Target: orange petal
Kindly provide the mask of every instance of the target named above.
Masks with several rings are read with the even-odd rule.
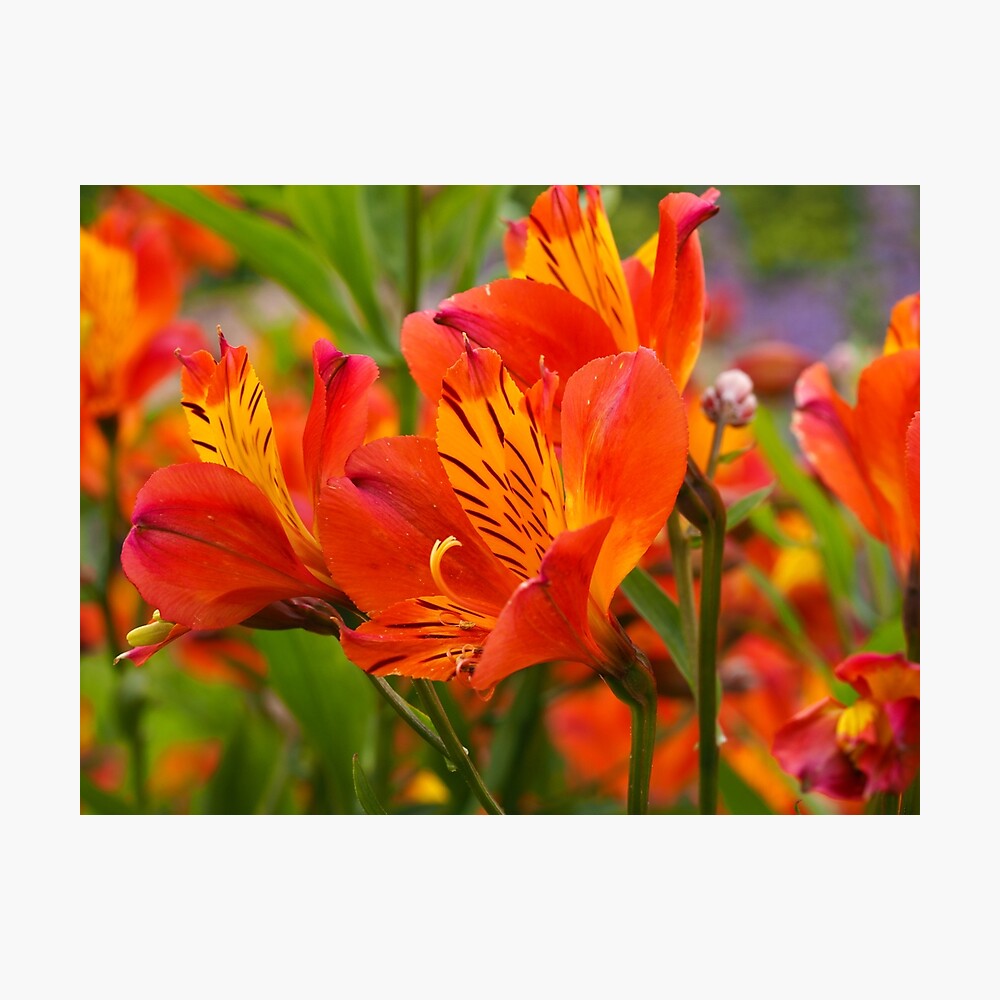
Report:
[[[577,186],[553,186],[537,198],[527,219],[527,230],[523,264],[515,274],[542,283],[556,285],[592,307],[605,321],[612,332],[617,350],[631,350],[638,346],[638,335],[620,258],[602,202],[599,187],[586,187],[587,211],[582,210]]]
[[[342,603],[344,595],[315,577],[294,552],[270,503],[254,485],[235,471],[221,466],[192,463],[157,470],[139,493],[132,519],[133,527],[122,549],[122,568],[144,599],[161,612],[161,619],[201,629],[218,628],[236,624],[275,601],[301,597],[316,597]]]
[[[344,651],[349,659],[368,673],[378,676],[398,675],[436,680],[449,680],[463,672],[470,673],[494,622],[494,618],[475,613],[443,596],[430,596],[402,602],[393,605],[356,629],[342,629],[341,641]]]
[[[818,362],[805,370],[796,383],[795,392],[796,410],[792,417],[791,428],[809,464],[823,482],[859,519],[867,531],[876,537],[883,538],[881,523],[856,450],[854,413],[834,389],[828,370],[824,364]]]
[[[192,442],[202,460],[238,471],[267,497],[284,526],[288,538],[301,560],[321,576],[326,576],[326,568],[320,548],[300,517],[287,487],[274,440],[274,429],[264,390],[249,360],[246,347],[229,347],[220,330],[221,357],[218,363],[205,350],[182,358],[182,405],[185,409]]]
[[[483,612],[501,608],[518,581],[497,561],[472,526],[465,510],[482,510],[475,495],[456,496],[446,476],[433,441],[424,437],[385,438],[358,448],[347,461],[345,478],[330,480],[321,490],[317,520],[319,536],[333,577],[363,611],[378,611],[417,595],[438,593],[439,587],[430,569],[431,552],[435,542],[454,535],[462,545],[445,556],[440,571],[452,592],[467,596],[465,604]]]
[[[902,299],[893,307],[882,353],[891,354],[904,349],[920,348],[920,293],[915,293]]]
[[[607,519],[574,531],[563,532],[554,542],[542,562],[538,576],[519,587],[498,617],[472,678],[472,686],[478,690],[491,690],[496,683],[517,670],[547,661],[566,660],[584,663],[598,670],[609,658],[593,636],[590,618],[590,580],[611,522]]]
[[[905,461],[908,497],[915,531],[915,552],[919,555],[920,515],[920,412],[918,411],[914,416],[907,430],[905,452]]]
[[[881,523],[881,537],[890,548],[902,579],[906,577],[911,553],[918,547],[919,531],[909,500],[906,463],[907,432],[914,415],[920,408],[920,350],[904,350],[875,359],[861,374],[858,387],[858,401],[855,410],[856,445]]]
[[[553,537],[565,527],[562,480],[547,426],[548,413],[535,411],[546,394],[544,379],[535,392],[535,404],[518,389],[494,350],[468,350],[448,371],[442,382],[442,394],[437,417],[437,446],[447,477],[488,549],[521,581],[535,576]],[[555,389],[553,377],[548,376],[550,408]]]
[[[595,571],[592,591],[599,607],[606,611],[615,589],[649,546],[669,515],[686,470],[688,431],[684,404],[670,377],[651,351],[643,349],[593,361],[571,377],[565,392],[562,413],[563,444],[562,455],[566,489],[567,523],[573,529],[610,516],[614,519]]]
[[[650,304],[649,340],[645,345],[653,349],[671,374],[679,390],[684,391],[700,351],[703,334],[706,305],[705,274],[697,226],[718,212],[715,202],[720,194],[714,188],[699,197],[687,192],[667,195],[660,203],[660,225]]]

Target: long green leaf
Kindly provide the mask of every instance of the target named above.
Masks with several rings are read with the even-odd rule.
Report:
[[[254,641],[267,657],[269,665],[268,679],[271,685],[301,725],[310,744],[315,748],[323,762],[331,808],[334,812],[347,813],[354,811],[355,791],[352,764],[353,754],[363,746],[374,711],[375,693],[360,670],[346,659],[339,644],[331,638],[297,630],[277,632],[254,631]]]
[[[642,567],[635,567],[622,582],[621,589],[640,615],[644,618],[663,640],[678,669],[694,692],[696,688],[692,664],[688,660],[683,636],[679,607]]]
[[[732,504],[727,510],[726,531],[730,530],[748,518],[753,511],[773,492],[775,484],[773,483],[743,497]]]
[[[379,814],[386,815],[387,811],[380,803],[359,761],[359,755],[355,753],[352,759],[352,764],[354,784],[358,800],[366,814]]]
[[[364,317],[370,334],[388,349],[390,345],[387,322],[377,296],[372,238],[360,189],[356,186],[343,185],[329,186],[290,186],[285,189],[286,207],[294,222],[313,240],[343,280]]]
[[[328,267],[311,246],[291,229],[242,209],[223,204],[193,188],[180,186],[142,186],[141,191],[221,235],[241,254],[252,268],[282,285],[330,327],[341,347],[348,351],[367,353],[382,361],[391,361],[396,358],[363,333],[347,306],[338,296]]]
[[[719,758],[719,791],[727,810],[734,815],[773,815],[774,811],[756,790],[752,788],[732,766],[723,757]]]

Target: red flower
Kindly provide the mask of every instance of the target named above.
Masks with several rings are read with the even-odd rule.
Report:
[[[783,768],[800,779],[804,791],[814,789],[836,798],[851,799],[866,798],[878,792],[904,793],[919,769],[919,664],[911,663],[901,654],[860,653],[846,659],[834,670],[837,677],[851,684],[860,696],[849,708],[829,697],[796,715],[776,733],[772,751]]]

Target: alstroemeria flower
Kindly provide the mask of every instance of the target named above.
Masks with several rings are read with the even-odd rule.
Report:
[[[141,635],[141,647],[159,647],[174,637],[170,629],[216,629],[247,621],[260,627],[317,627],[317,608],[350,603],[332,579],[317,539],[287,490],[274,439],[274,430],[265,394],[243,347],[231,348],[219,331],[221,357],[219,363],[206,351],[183,357],[182,390],[192,441],[203,462],[174,465],[155,472],[137,496],[130,533],[122,549],[122,567],[145,600],[158,611],[159,632]],[[347,455],[365,439],[368,391],[377,376],[376,364],[369,357],[344,355],[326,342],[314,346],[314,394],[303,437],[304,462],[314,505],[321,486],[330,476],[342,476]]]
[[[678,389],[683,391],[701,348],[706,305],[704,266],[696,227],[716,213],[719,192],[712,188],[699,197],[689,193],[668,194],[660,203],[660,229],[635,255],[621,262],[597,186],[585,188],[587,207],[581,207],[578,189],[573,185],[551,187],[536,199],[528,218],[510,228],[504,244],[511,276],[450,297],[436,309],[412,314],[404,320],[401,345],[412,374],[426,396],[437,400],[444,371],[463,353],[463,335],[475,346],[492,348],[500,354],[519,388],[526,389],[537,377],[539,357],[564,380],[594,358],[649,347],[669,371]]]
[[[688,436],[683,403],[667,372],[650,351],[644,349],[591,361],[567,380],[561,415],[562,470],[554,454],[556,377],[547,371],[523,394],[495,351],[469,347],[445,375],[438,410],[436,439],[407,437],[378,440],[353,452],[343,478],[330,481],[320,499],[320,539],[340,584],[371,621],[341,634],[346,654],[367,672],[444,680],[461,675],[482,693],[518,669],[549,660],[573,660],[607,674],[635,661],[634,649],[608,611],[613,592],[649,546],[672,507],[685,472]]]
[[[835,798],[852,799],[866,798],[878,792],[904,793],[919,769],[919,714],[920,682],[919,665],[908,661],[902,654],[861,653],[851,656],[836,667],[835,675],[858,690],[859,698],[847,708],[830,697],[797,714],[776,733],[772,752],[783,768],[800,780],[804,791],[814,789]]]
[[[866,367],[859,378],[856,404],[853,408],[835,391],[830,374],[824,363],[813,364],[800,376],[795,389],[796,408],[791,427],[809,463],[826,486],[857,516],[867,531],[888,545],[901,580],[906,579],[913,561],[919,558],[919,422],[920,396],[919,297],[912,296],[896,305],[886,339],[885,353]]]

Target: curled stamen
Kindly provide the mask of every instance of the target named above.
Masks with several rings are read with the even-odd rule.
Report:
[[[456,537],[451,535],[443,540],[436,540],[432,548],[429,561],[432,578],[442,595],[449,595],[450,591],[441,574],[441,561],[445,553],[454,547],[461,547],[462,543],[458,541]]]

